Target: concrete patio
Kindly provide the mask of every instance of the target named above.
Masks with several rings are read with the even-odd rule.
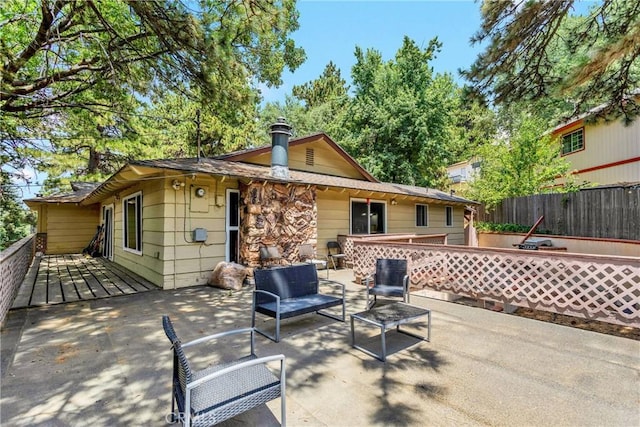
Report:
[[[350,347],[350,325],[313,314],[283,322],[283,340],[276,344],[258,335],[257,350],[259,355],[284,353],[287,358],[287,422],[293,426],[359,426],[382,425],[447,426],[473,425],[518,426],[544,425],[565,426],[640,426],[640,342],[437,300],[414,296],[410,302],[433,310],[431,342],[424,342],[393,332],[388,333],[389,358],[385,364]],[[203,286],[170,291],[153,290],[130,295],[9,311],[1,334],[1,425],[28,426],[132,425],[137,426],[167,425],[166,416],[170,413],[171,351],[161,325],[161,315],[169,314],[183,342],[216,332],[250,325],[251,292],[248,288],[234,293]],[[223,424],[227,425],[279,425],[279,399]],[[352,283],[351,270],[330,271],[331,278],[347,284],[347,315],[364,309],[364,289]],[[371,337],[363,342],[376,348],[375,330],[361,327],[358,331]],[[210,354],[198,354],[196,361],[203,362]]]

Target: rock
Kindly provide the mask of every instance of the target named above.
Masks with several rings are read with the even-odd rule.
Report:
[[[208,282],[208,285],[224,289],[235,290],[241,290],[244,280],[248,273],[246,268],[242,265],[230,262],[220,262],[215,267]]]

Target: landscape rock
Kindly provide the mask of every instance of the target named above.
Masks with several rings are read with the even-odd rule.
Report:
[[[236,263],[223,261],[217,264],[212,273],[208,283],[211,286],[229,290],[240,290],[247,275],[248,271],[244,266]]]

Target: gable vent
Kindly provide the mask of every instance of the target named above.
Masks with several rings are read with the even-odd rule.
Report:
[[[307,148],[306,151],[306,165],[310,166],[314,166],[314,149],[311,148]]]

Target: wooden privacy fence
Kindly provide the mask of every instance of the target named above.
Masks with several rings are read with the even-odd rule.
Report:
[[[393,243],[370,241],[355,241],[353,247],[353,266],[356,278],[361,279],[375,270],[375,260],[379,258],[400,258],[408,260],[412,289],[426,288],[479,299],[487,299],[524,307],[640,328],[640,258],[587,255],[568,253],[547,253],[540,251],[419,244]]]
[[[542,194],[515,198],[505,199],[491,212],[480,210],[478,218],[481,221],[527,225],[533,225],[540,216],[545,215],[539,229],[549,230],[553,234],[560,235],[635,240],[640,240],[640,184],[607,188],[584,189],[574,193],[556,194]]]
[[[0,253],[0,323],[2,323],[9,309],[30,265],[34,255],[34,248],[35,234],[22,239]]]

